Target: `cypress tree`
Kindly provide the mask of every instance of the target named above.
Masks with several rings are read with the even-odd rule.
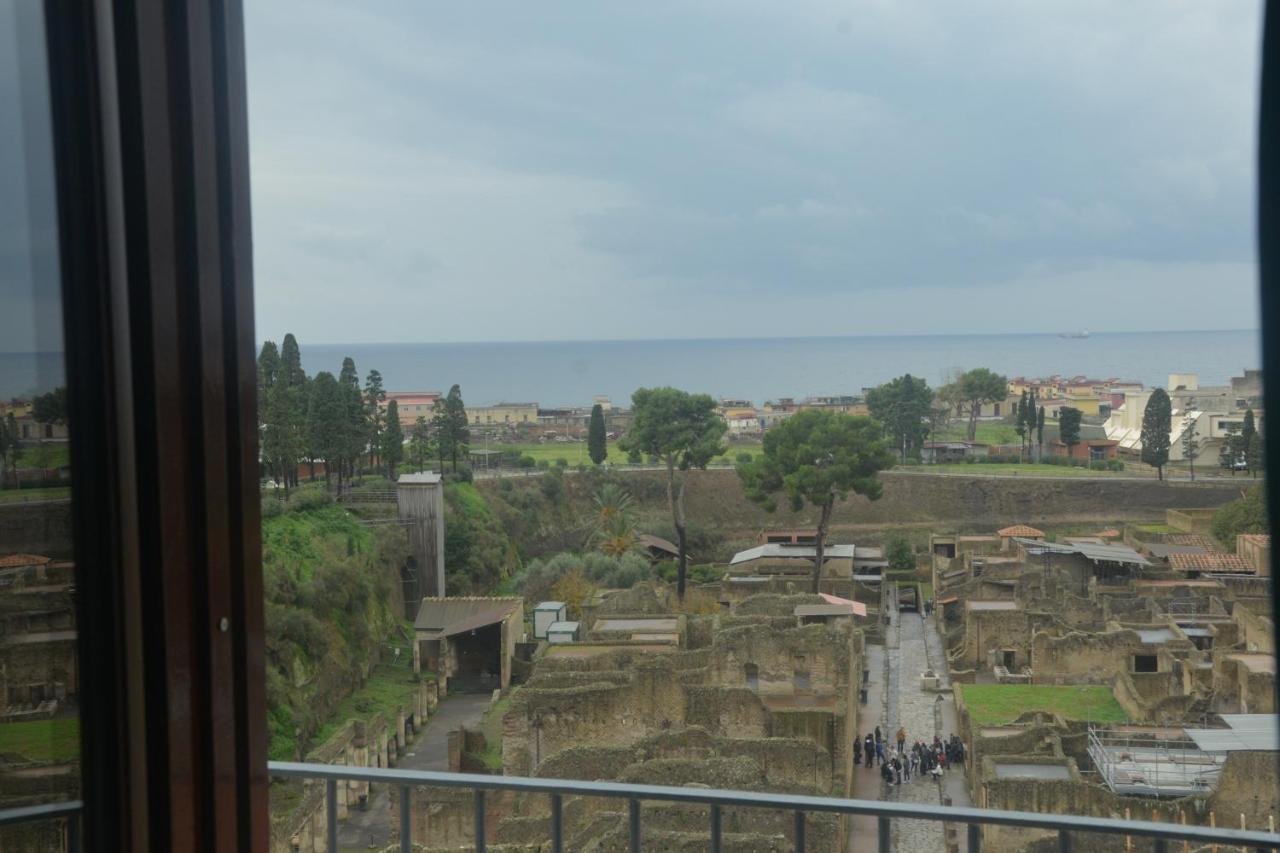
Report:
[[[449,453],[451,460],[453,473],[457,473],[457,460],[459,452],[466,453],[469,443],[469,431],[464,401],[458,384],[453,384],[445,400],[446,430],[449,436]]]
[[[374,461],[373,457],[381,447],[381,434],[383,426],[383,416],[382,403],[386,400],[386,396],[380,372],[376,370],[371,370],[366,379],[364,398],[367,436],[367,440],[370,456],[370,466]]]
[[[387,467],[389,479],[394,481],[396,477],[396,467],[403,458],[403,433],[398,414],[398,402],[392,398],[387,405],[385,423],[381,436],[381,459]]]
[[[1045,406],[1039,406],[1036,416],[1036,426],[1037,458],[1038,461],[1043,458],[1043,452],[1045,417]]]
[[[304,384],[306,376],[301,364],[300,349],[297,341],[293,333],[287,333],[283,340],[280,358],[280,377],[291,387],[299,387]]]
[[[314,457],[325,461],[325,476],[326,490],[331,484],[331,469],[340,467],[344,441],[345,415],[341,388],[332,373],[325,371],[317,374],[311,384],[310,404],[308,409],[307,426],[310,450]]]
[[[1157,469],[1159,478],[1163,480],[1163,469],[1169,458],[1172,410],[1170,398],[1163,388],[1155,388],[1144,410],[1140,439],[1142,444],[1141,460]]]
[[[597,403],[592,408],[590,417],[588,433],[588,452],[593,464],[598,465],[604,462],[608,455],[606,429],[602,406]]]

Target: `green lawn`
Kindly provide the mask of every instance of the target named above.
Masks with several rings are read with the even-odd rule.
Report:
[[[511,703],[511,699],[508,695],[492,705],[482,718],[479,728],[486,738],[486,751],[478,756],[488,770],[501,773],[502,761],[503,718]]]
[[[69,445],[65,442],[51,442],[46,444],[27,444],[18,450],[16,466],[20,468],[28,467],[33,468],[58,468],[70,466],[70,456]]]
[[[1142,532],[1161,534],[1168,534],[1178,532],[1173,528],[1166,524],[1162,523],[1145,523],[1133,525],[1136,529]]]
[[[1052,465],[1035,463],[1015,464],[989,463],[947,463],[931,465],[912,465],[907,470],[929,473],[972,474],[988,474],[1010,476],[1097,477],[1134,476],[1132,471],[1110,471],[1060,465]]]
[[[1008,424],[992,422],[981,422],[976,425],[975,441],[988,444],[1003,445],[1016,445],[1020,443],[1019,437],[1013,426]],[[967,440],[967,423],[953,423],[942,429],[937,430],[930,440],[943,441],[960,441]]]
[[[67,486],[57,486],[53,487],[14,489],[6,489],[0,490],[0,503],[47,500],[69,498],[71,494],[71,488]]]
[[[1092,685],[1066,686],[1032,685],[976,685],[962,684],[955,688],[960,691],[972,722],[979,726],[997,726],[1007,724],[1027,711],[1043,711],[1059,714],[1068,720],[1102,722],[1123,722],[1128,718],[1107,687]]]
[[[575,467],[579,464],[591,465],[586,442],[531,442],[527,443],[490,443],[488,449],[509,452],[518,452],[532,457],[536,460],[545,460],[553,466],[559,458],[565,459],[570,467]],[[735,461],[739,453],[747,452],[757,456],[761,451],[761,445],[757,443],[733,443],[725,456],[716,458],[715,462]],[[618,446],[617,442],[609,442],[608,447],[609,454],[606,461],[613,464],[624,465],[628,463],[628,457]],[[484,449],[484,443],[476,443],[471,449]]]
[[[79,720],[76,716],[58,719],[8,723],[0,723],[0,754],[16,754],[35,764],[53,764],[71,762],[79,756]]]

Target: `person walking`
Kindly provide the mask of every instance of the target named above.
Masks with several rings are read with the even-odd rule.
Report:
[[[862,738],[855,735],[852,746],[853,748],[853,756],[854,766],[860,766],[862,762]]]
[[[865,758],[865,765],[868,769],[872,768],[875,754],[875,749],[872,735],[869,732],[865,737],[863,747]]]
[[[876,753],[876,758],[879,764],[883,766],[886,760],[885,751],[885,745],[883,740],[877,740],[875,745]]]
[[[903,753],[907,734],[904,727],[900,727],[896,733],[897,749],[899,753]]]

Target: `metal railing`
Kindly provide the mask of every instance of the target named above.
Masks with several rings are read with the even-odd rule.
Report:
[[[1058,834],[1058,850],[1067,853],[1072,849],[1072,833],[1102,833],[1153,839],[1156,853],[1165,853],[1170,841],[1186,841],[1197,846],[1214,845],[1263,850],[1280,850],[1280,834],[1150,822],[882,801],[858,800],[772,793],[422,771],[286,762],[269,762],[269,772],[276,776],[322,780],[326,786],[326,850],[337,851],[337,785],[341,780],[385,784],[399,792],[400,851],[412,851],[410,826],[411,790],[418,786],[470,789],[474,791],[474,849],[480,853],[486,850],[486,791],[504,791],[548,794],[551,808],[550,831],[552,850],[559,853],[565,849],[562,809],[565,796],[614,798],[627,801],[629,849],[634,853],[641,850],[641,801],[661,801],[709,806],[708,849],[716,853],[721,850],[722,811],[726,806],[791,811],[793,815],[793,847],[799,853],[805,850],[806,816],[810,813],[871,816],[877,818],[878,852],[890,851],[892,821],[906,819],[967,825],[968,853],[980,853],[982,825],[1047,830]]]
[[[10,826],[55,820],[65,819],[67,828],[66,840],[68,853],[78,853],[82,850],[80,818],[83,808],[82,802],[78,800],[2,809],[0,809],[0,827]]]

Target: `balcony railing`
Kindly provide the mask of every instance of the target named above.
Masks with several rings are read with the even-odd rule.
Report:
[[[70,853],[82,853],[80,817],[84,805],[77,800],[5,809],[0,809],[0,827],[57,820],[66,820],[66,850]]]
[[[1215,845],[1237,849],[1280,850],[1280,834],[1140,821],[982,809],[740,791],[390,769],[287,762],[269,762],[272,775],[325,781],[326,789],[326,850],[337,851],[337,785],[340,780],[384,784],[399,792],[400,851],[411,851],[410,796],[414,786],[470,789],[474,791],[474,849],[480,853],[486,850],[485,808],[487,791],[506,791],[548,794],[551,808],[550,833],[553,852],[565,850],[562,808],[565,796],[606,797],[628,801],[629,849],[634,853],[641,850],[641,801],[662,801],[709,806],[708,849],[714,853],[721,851],[721,817],[724,807],[748,807],[793,812],[793,847],[799,853],[805,850],[805,824],[808,813],[874,816],[877,820],[879,852],[890,851],[892,821],[906,819],[967,825],[968,853],[981,853],[981,827],[985,825],[1047,830],[1058,834],[1058,850],[1067,853],[1072,849],[1072,833],[1099,833],[1152,839],[1156,853],[1167,851],[1169,842],[1185,841],[1196,847]]]

